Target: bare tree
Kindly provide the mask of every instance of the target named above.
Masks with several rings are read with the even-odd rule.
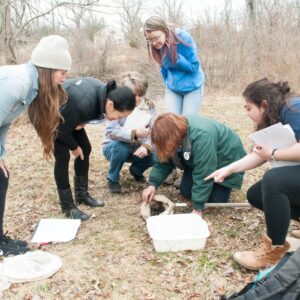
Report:
[[[11,22],[11,9],[10,4],[8,0],[0,0],[0,12],[1,20],[0,18],[1,24],[1,40],[4,50],[5,59],[6,63],[13,64],[17,63],[16,62],[16,56],[14,48],[14,42],[12,29]]]
[[[224,19],[225,26],[228,28],[231,27],[233,22],[231,18],[232,16],[232,1],[230,0],[225,0],[224,5],[223,15]]]
[[[183,9],[183,1],[181,0],[162,0],[155,10],[155,14],[159,15],[167,21],[171,23],[182,25],[184,20]]]
[[[296,17],[297,27],[300,28],[300,0],[296,0],[295,4],[296,12]]]
[[[15,48],[17,43],[17,39],[32,25],[34,24],[38,27],[38,20],[52,13],[59,8],[64,7],[71,9],[75,7],[75,6],[80,8],[89,7],[98,3],[101,0],[89,0],[74,2],[65,2],[57,1],[52,3],[46,9],[44,3],[42,6],[39,0],[0,0],[0,22],[1,41],[4,48],[5,59],[6,63],[11,64],[17,63],[16,52]]]
[[[247,27],[248,43],[248,47],[250,55],[250,63],[251,65],[255,70],[258,59],[257,52],[257,46],[256,25],[256,17],[255,4],[255,0],[246,0],[247,16],[248,17],[247,22]]]
[[[143,7],[142,5],[143,1],[141,0],[123,0],[119,1],[118,0],[119,8],[117,12],[120,18],[121,28],[122,31],[126,40],[128,40],[130,46],[135,48],[139,48],[143,39],[140,30],[143,24],[140,18]]]

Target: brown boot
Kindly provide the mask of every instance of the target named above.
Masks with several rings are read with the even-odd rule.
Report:
[[[300,230],[292,230],[291,233],[292,236],[298,239],[300,239]]]
[[[271,239],[265,234],[262,238],[262,242],[256,250],[252,251],[248,251],[238,252],[234,254],[233,258],[241,265],[248,269],[253,270],[259,270],[276,264],[289,249],[291,245],[286,241],[283,246],[272,245]]]

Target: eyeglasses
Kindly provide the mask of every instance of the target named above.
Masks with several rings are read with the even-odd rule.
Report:
[[[151,43],[160,41],[161,37],[162,37],[163,33],[160,34],[156,36],[151,38],[147,38],[146,41],[149,43]]]

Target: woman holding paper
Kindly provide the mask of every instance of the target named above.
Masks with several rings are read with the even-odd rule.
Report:
[[[16,255],[24,253],[29,250],[27,242],[19,240],[12,239],[5,234],[3,228],[3,219],[10,174],[5,159],[6,155],[5,146],[6,138],[9,128],[15,119],[23,112],[28,109],[29,118],[42,142],[44,157],[49,158],[53,150],[53,143],[56,133],[56,129],[61,119],[59,109],[60,105],[66,101],[66,94],[61,85],[65,81],[67,73],[71,68],[71,57],[68,48],[67,42],[63,37],[56,35],[51,35],[46,37],[42,38],[31,54],[31,59],[27,64],[13,65],[9,65],[0,67],[0,256]]]
[[[153,165],[153,158],[151,141],[150,136],[150,121],[156,114],[155,104],[146,96],[148,85],[147,79],[141,73],[132,71],[121,74],[120,84],[129,87],[135,94],[137,106],[130,116],[113,121],[107,122],[105,137],[103,144],[103,154],[109,162],[108,181],[108,186],[111,193],[121,193],[121,186],[119,182],[120,178],[120,172],[125,162],[131,162],[129,172],[137,182],[145,182],[145,178],[143,174],[147,169]]]
[[[135,106],[135,96],[130,88],[123,86],[117,87],[116,82],[112,81],[105,84],[95,78],[86,77],[82,78],[74,78],[65,82],[64,87],[68,95],[68,102],[61,109],[63,120],[58,128],[58,134],[55,142],[54,153],[55,159],[54,174],[60,201],[62,212],[69,218],[85,220],[89,219],[89,216],[80,210],[76,205],[82,203],[91,207],[104,206],[104,202],[91,197],[88,191],[88,181],[89,157],[91,150],[91,146],[84,127],[88,123],[98,123],[105,120],[114,120],[125,116],[131,113]],[[69,181],[69,171],[70,151],[75,158],[74,163],[75,176],[74,179],[75,201],[74,201]]]
[[[286,239],[291,218],[299,221],[300,213],[300,164],[273,168],[266,172],[261,180],[253,185],[247,192],[247,198],[251,205],[263,211],[266,219],[267,234],[263,236],[262,242],[258,248],[251,251],[238,252],[234,254],[234,259],[240,264],[249,269],[255,270],[262,269],[270,265],[276,264],[288,250],[290,246]],[[296,140],[300,141],[300,97],[291,93],[290,88],[287,82],[283,82],[273,83],[265,77],[248,85],[243,94],[245,101],[245,107],[248,116],[252,119],[258,130],[262,129],[279,122],[290,125],[295,135]],[[225,178],[235,173],[252,169],[257,167],[268,161],[287,161],[300,162],[300,144],[295,141],[294,145],[284,148],[279,149],[267,147],[262,144],[254,145],[252,152],[245,157],[233,163],[214,172],[205,179],[207,180],[212,179],[216,182],[223,182]],[[300,233],[296,231],[295,234]]]

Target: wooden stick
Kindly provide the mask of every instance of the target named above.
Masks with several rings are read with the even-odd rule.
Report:
[[[205,203],[204,207],[207,208],[212,207],[219,208],[236,207],[251,207],[251,205],[250,204],[245,202],[239,203],[230,202],[228,203]]]
[[[246,202],[238,203],[231,202],[229,203],[205,203],[204,207],[207,208],[213,207],[216,208],[226,208],[231,207],[229,208],[236,207],[251,207],[251,205],[250,204]],[[187,203],[175,203],[175,207],[188,207]]]

